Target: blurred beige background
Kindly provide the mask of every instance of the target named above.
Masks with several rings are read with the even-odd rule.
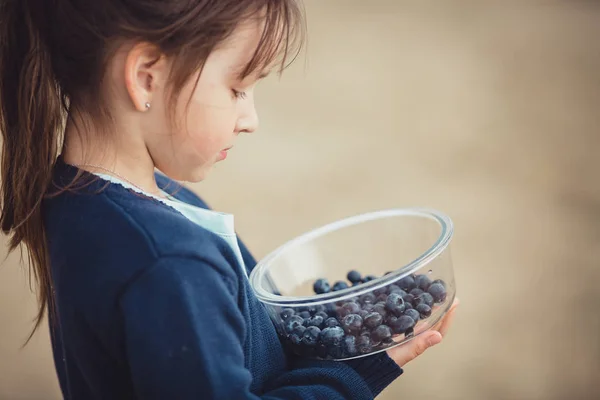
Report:
[[[309,35],[308,51],[281,79],[269,78],[258,91],[262,127],[256,135],[244,137],[225,163],[221,163],[207,182],[193,187],[216,208],[234,213],[241,236],[259,257],[296,234],[344,216],[389,207],[420,206],[435,207],[449,214],[456,223],[453,253],[457,285],[462,304],[456,323],[444,343],[407,366],[405,374],[381,395],[381,399],[526,399],[530,400],[600,399],[600,102],[600,3],[589,1],[412,2],[396,0],[306,0]],[[28,347],[21,349],[34,315],[34,299],[29,291],[24,270],[18,264],[18,254],[13,254],[0,267],[0,400],[60,399],[45,328],[38,333]]]

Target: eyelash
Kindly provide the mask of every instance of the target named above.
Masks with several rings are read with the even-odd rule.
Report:
[[[235,97],[239,99],[245,99],[247,95],[246,92],[242,91],[238,91],[234,89],[232,89],[232,91]]]

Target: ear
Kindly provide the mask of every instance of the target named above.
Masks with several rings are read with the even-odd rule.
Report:
[[[157,47],[148,43],[138,43],[128,51],[125,63],[125,80],[127,91],[136,110],[144,112],[148,110],[147,104],[151,104],[153,97],[157,96],[164,84],[168,72],[166,60]]]

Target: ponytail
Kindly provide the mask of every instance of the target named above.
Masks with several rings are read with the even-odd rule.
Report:
[[[49,192],[53,169],[62,141],[66,117],[75,125],[75,121],[94,124],[95,131],[110,133],[111,114],[103,90],[107,67],[123,42],[140,41],[154,44],[173,64],[168,91],[178,94],[185,83],[193,78],[212,50],[225,41],[242,22],[260,15],[264,22],[262,34],[251,59],[240,76],[245,77],[268,66],[279,64],[284,69],[289,56],[299,52],[302,44],[302,12],[295,0],[225,0],[213,1],[165,0],[161,1],[135,0],[0,0],[0,132],[2,136],[2,152],[0,184],[0,229],[10,237],[10,251],[22,246],[26,247],[30,266],[30,275],[36,282],[39,308],[33,334],[39,326],[48,310],[51,325],[55,315],[48,247],[43,221],[42,202]],[[69,188],[57,187],[52,196]],[[171,101],[172,108],[178,101]]]
[[[48,251],[41,208],[42,201],[50,184],[53,166],[57,155],[64,115],[60,92],[54,76],[49,50],[44,42],[44,25],[43,21],[44,3],[31,0],[1,0],[0,5],[0,131],[2,135],[1,193],[2,205],[0,224],[2,231],[10,236],[9,251],[24,244],[27,249],[30,272],[36,282],[39,308],[31,338],[43,320],[46,310],[50,309],[51,319],[54,306]]]

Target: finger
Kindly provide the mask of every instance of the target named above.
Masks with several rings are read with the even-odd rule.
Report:
[[[438,330],[442,336],[446,336],[447,333],[449,329],[453,322],[456,312],[456,308],[451,310],[450,310],[444,319]]]
[[[453,321],[455,314],[457,308],[460,303],[461,302],[456,298],[451,307],[442,320],[435,325],[432,329],[440,332],[444,336],[446,335]]]
[[[431,331],[418,336],[405,344],[392,349],[388,351],[388,355],[401,367],[422,354],[429,348],[436,345],[442,341],[442,335],[436,331]]]

